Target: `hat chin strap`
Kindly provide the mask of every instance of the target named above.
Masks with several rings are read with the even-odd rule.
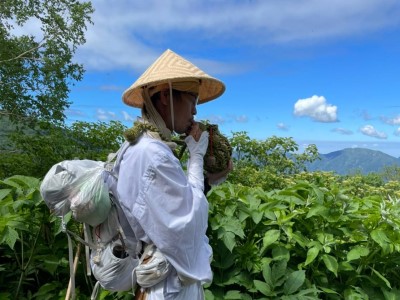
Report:
[[[163,119],[153,105],[153,104],[148,93],[148,89],[143,89],[142,94],[147,112],[148,113],[144,113],[144,111],[142,108],[142,115],[144,119],[151,123],[153,123],[160,131],[162,137],[167,140],[170,140],[171,136],[171,131],[167,128],[165,123]]]
[[[175,130],[174,125],[174,111],[173,100],[173,96],[172,85],[171,80],[168,80],[169,89],[170,93],[170,100],[171,116],[172,128],[172,132],[176,131]]]

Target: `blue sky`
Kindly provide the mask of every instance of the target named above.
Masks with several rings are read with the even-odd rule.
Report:
[[[199,106],[197,120],[206,119],[218,124],[222,132],[229,136],[234,132],[246,131],[251,138],[264,139],[273,136],[292,137],[302,148],[311,143],[316,144],[321,154],[350,147],[362,147],[381,151],[400,158],[400,0],[221,0],[174,0],[113,1],[95,0],[93,4],[96,11],[93,16],[94,25],[88,27],[86,44],[77,51],[76,60],[84,65],[86,72],[83,80],[74,86],[70,95],[71,107],[66,113],[69,120],[99,121],[120,120],[129,127],[141,111],[125,106],[121,99],[122,92],[131,85],[152,62],[168,48],[189,60],[207,73],[222,80],[226,86],[226,93],[216,100]]]

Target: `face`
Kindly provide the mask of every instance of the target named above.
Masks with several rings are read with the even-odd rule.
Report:
[[[190,130],[194,121],[194,116],[197,112],[196,105],[197,107],[197,95],[193,93],[181,92],[180,97],[176,97],[174,104],[174,128],[176,132],[180,134],[185,133],[189,133]]]

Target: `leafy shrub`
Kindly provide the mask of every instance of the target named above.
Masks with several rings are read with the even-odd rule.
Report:
[[[399,287],[400,245],[400,198],[392,194],[399,186],[398,182],[388,182],[380,186],[372,186],[356,177],[345,178],[329,173],[319,172],[280,176],[283,187],[267,190],[260,187],[249,187],[228,183],[215,187],[209,192],[210,212],[208,233],[214,254],[212,265],[214,280],[206,289],[206,299],[398,299],[400,295]],[[50,215],[39,193],[39,180],[31,177],[13,176],[0,182],[0,273],[1,299],[65,299],[69,278],[67,238],[61,231],[60,220]],[[77,299],[87,299],[93,288],[92,278],[84,274],[85,260],[81,251],[76,278]],[[111,293],[103,290],[99,297],[103,299],[130,299],[129,293]],[[69,227],[77,233],[81,230],[76,222],[69,222]]]
[[[16,175],[7,179],[0,181],[0,284],[2,288],[1,299],[65,299],[69,279],[68,250],[66,235],[61,234],[61,224],[60,219],[50,215],[49,210],[40,196],[39,187],[39,180],[35,178]],[[78,288],[77,295],[80,289],[86,292],[91,289],[85,281],[83,272],[77,273]],[[76,224],[71,224],[74,231],[78,232]],[[81,299],[88,299],[81,295]]]
[[[213,269],[215,273],[213,284],[208,287],[207,295],[208,299],[396,299],[400,296],[399,286],[400,238],[398,230],[399,226],[400,200],[395,198],[383,198],[379,196],[353,197],[346,195],[342,189],[336,188],[331,190],[317,185],[300,181],[291,187],[267,192],[259,188],[240,187],[228,184],[215,188],[209,193],[210,209],[210,227],[209,234],[214,253]]]

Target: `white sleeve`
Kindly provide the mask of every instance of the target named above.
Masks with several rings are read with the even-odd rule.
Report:
[[[181,167],[180,163],[172,154],[165,151],[153,151],[149,148],[146,156],[149,162],[141,182],[140,193],[130,209],[132,214],[143,229],[146,234],[175,268],[179,276],[198,281],[210,282],[212,278],[210,259],[212,252],[206,233],[208,218],[208,203],[203,191],[189,182]],[[121,168],[119,179],[123,178],[123,173],[125,168]],[[142,165],[146,162],[142,161]]]

